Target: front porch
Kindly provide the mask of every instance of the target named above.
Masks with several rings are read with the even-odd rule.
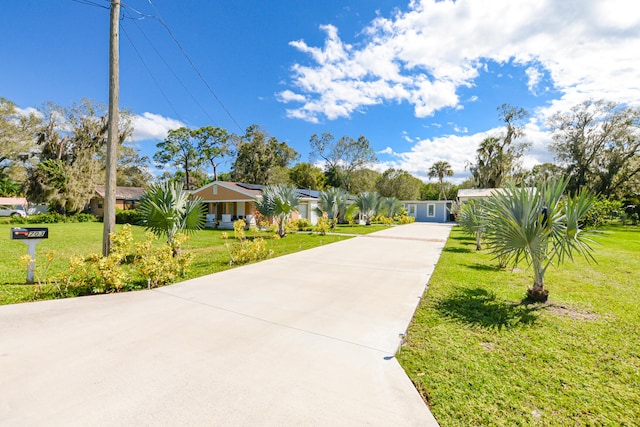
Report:
[[[207,203],[208,207],[208,211],[206,215],[206,222],[205,227],[211,228],[228,229],[233,229],[233,223],[239,219],[244,219],[248,226],[256,226],[256,211],[254,202],[246,201],[224,201],[222,202],[211,202]]]

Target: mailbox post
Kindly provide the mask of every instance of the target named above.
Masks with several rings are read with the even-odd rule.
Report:
[[[48,228],[11,228],[11,239],[16,240],[20,240],[28,245],[28,252],[32,260],[27,268],[27,283],[34,283],[34,274],[35,266],[34,261],[36,257],[36,245],[44,239],[48,239]]]

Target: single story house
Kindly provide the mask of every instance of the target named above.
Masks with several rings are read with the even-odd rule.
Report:
[[[432,222],[445,223],[453,220],[451,213],[452,201],[448,200],[439,201],[431,200],[408,200],[402,202],[409,216],[411,216],[415,218],[417,222]]]
[[[233,228],[233,222],[238,219],[245,219],[248,225],[256,225],[257,208],[256,203],[261,197],[262,185],[222,181],[215,181],[191,192],[192,196],[200,198],[207,207],[206,227]],[[300,202],[297,213],[293,215],[293,219],[302,218],[307,218],[314,226],[317,222],[318,216],[315,209],[320,192],[312,190],[296,189],[296,192],[300,198]]]
[[[457,196],[458,202],[463,203],[468,201],[472,199],[482,199],[487,198],[491,196],[497,192],[495,191],[500,191],[500,189],[490,188],[485,189],[459,189]]]
[[[118,186],[116,189],[116,208],[124,210],[137,208],[140,201],[147,189],[140,187],[122,187]],[[104,215],[104,209],[105,185],[97,185],[94,196],[91,199],[88,206],[88,211],[92,214],[101,217]]]
[[[495,194],[504,192],[504,188],[488,188],[486,189],[459,189],[457,196],[458,202],[463,203],[473,199],[484,199],[492,196]],[[536,189],[532,187],[527,187],[527,190],[531,192]]]
[[[28,207],[28,203],[26,198],[22,197],[0,197],[0,205],[11,206],[20,206],[25,210],[25,212]]]

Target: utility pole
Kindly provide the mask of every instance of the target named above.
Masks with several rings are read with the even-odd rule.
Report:
[[[108,256],[110,251],[110,233],[115,230],[116,173],[118,150],[119,128],[119,114],[118,110],[119,98],[119,32],[120,0],[111,0],[110,21],[109,83],[108,131],[107,148],[106,180],[103,219],[104,223],[103,232],[103,241],[102,250],[103,256]]]

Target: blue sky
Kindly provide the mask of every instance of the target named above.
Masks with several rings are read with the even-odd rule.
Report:
[[[143,154],[152,155],[169,128],[218,125],[238,134],[254,123],[298,150],[302,161],[308,161],[310,135],[327,131],[339,137],[365,135],[379,154],[376,169],[403,168],[426,181],[428,167],[437,160],[448,160],[454,167],[456,182],[469,175],[464,165],[473,159],[481,139],[501,132],[496,109],[502,102],[525,108],[532,114],[526,126],[526,137],[533,146],[524,160],[526,166],[554,159],[545,147],[551,138],[543,125],[549,115],[589,98],[602,98],[637,106],[640,99],[640,13],[632,0],[465,0],[436,2],[432,0],[326,0],[321,2],[277,1],[130,0],[123,2],[120,51],[121,73],[120,106],[136,114],[134,141]],[[26,110],[50,101],[67,106],[86,97],[106,104],[108,99],[109,0],[23,0],[0,2],[3,60],[0,69],[0,94]],[[195,70],[175,43],[176,39],[195,66]]]

